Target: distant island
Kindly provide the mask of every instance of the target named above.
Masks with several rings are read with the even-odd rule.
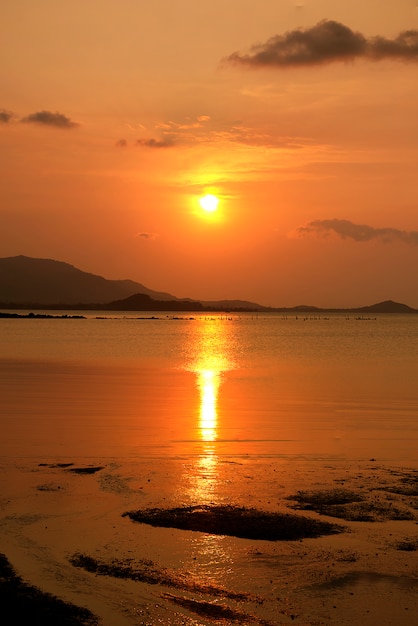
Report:
[[[62,315],[58,315],[48,314],[42,313],[36,314],[32,312],[25,314],[21,314],[14,312],[8,312],[0,311],[0,318],[15,319],[25,318],[26,319],[87,319],[82,315],[67,315],[69,314]]]
[[[323,308],[307,305],[300,305],[292,307],[268,307],[251,302],[238,300],[203,301],[186,298],[180,299],[168,293],[154,291],[139,283],[128,280],[108,280],[103,277],[84,272],[66,263],[48,259],[38,259],[20,255],[0,259],[0,309],[8,311],[12,310],[87,311],[158,311],[181,312],[234,312],[300,314],[316,315],[335,312],[368,315],[379,313],[416,314],[418,310],[403,304],[388,300],[367,306],[352,308]],[[43,314],[22,314],[20,317],[57,317]],[[3,313],[0,317],[19,317],[19,314]],[[67,314],[59,317],[69,317]]]
[[[267,307],[253,308],[229,307],[227,311],[222,307],[208,307],[197,301],[184,302],[180,301],[160,301],[154,300],[148,296],[137,298],[131,298],[106,305],[80,305],[76,307],[72,305],[49,305],[33,304],[29,306],[23,305],[6,306],[0,303],[0,308],[7,309],[13,309],[13,311],[0,311],[0,318],[57,319],[85,319],[84,315],[56,315],[44,313],[18,313],[14,311],[21,309],[42,310],[77,310],[109,312],[121,311],[128,312],[171,312],[208,313],[276,313],[300,315],[312,315],[317,316],[330,313],[337,313],[346,315],[353,314],[361,316],[373,314],[417,314],[418,310],[390,300],[363,307],[348,309],[332,309],[304,306],[288,308],[277,308]],[[369,317],[361,317],[357,319],[374,319]],[[145,319],[157,319],[153,316]]]

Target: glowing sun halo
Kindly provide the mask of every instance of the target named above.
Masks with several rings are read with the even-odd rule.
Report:
[[[215,196],[211,194],[207,194],[199,199],[199,203],[202,209],[207,212],[212,212],[216,211],[217,207],[218,207],[219,199]]]

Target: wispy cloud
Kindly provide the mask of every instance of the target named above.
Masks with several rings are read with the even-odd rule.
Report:
[[[13,113],[9,111],[4,109],[0,109],[0,123],[4,123],[6,124],[10,122],[13,118],[14,117]]]
[[[166,138],[160,139],[150,138],[148,139],[138,139],[136,143],[140,146],[148,148],[158,149],[171,148],[176,144],[172,138]]]
[[[134,145],[146,148],[170,148],[175,147],[179,148],[203,145],[213,145],[225,147],[239,145],[257,147],[299,149],[311,144],[312,140],[305,137],[294,137],[269,133],[267,129],[260,129],[245,124],[240,120],[222,121],[213,119],[205,114],[194,118],[188,118],[177,120],[161,120],[148,132],[151,136],[155,133],[159,137],[141,138],[136,141]],[[117,146],[123,147],[127,144],[117,142]]]
[[[206,115],[201,115],[195,118],[187,118],[181,121],[170,120],[166,122],[162,122],[157,125],[157,128],[166,131],[174,132],[181,131],[188,131],[196,129],[203,128],[207,122],[211,120],[210,116]]]
[[[137,233],[136,233],[135,237],[140,238],[147,240],[153,240],[157,238],[158,236],[158,234],[157,233],[147,232],[139,232]]]
[[[43,110],[31,114],[21,119],[22,122],[26,123],[30,123],[47,126],[58,128],[68,129],[77,127],[79,124],[71,120],[70,118],[63,114],[58,112],[54,112]]]
[[[208,125],[211,119],[210,116],[202,114],[194,118],[187,117],[182,120],[176,121],[175,120],[161,121],[155,125],[154,130],[160,137],[143,138],[136,140],[136,145],[147,148],[170,148],[180,146],[191,145],[199,142],[200,137],[210,135],[210,129]]]
[[[345,25],[336,21],[328,20],[323,20],[310,28],[289,31],[282,35],[275,35],[264,43],[253,46],[247,55],[236,51],[224,60],[228,63],[257,67],[275,67],[282,68],[300,66],[311,66],[352,60],[359,58],[377,61],[392,59],[403,61],[418,61],[418,30],[405,30],[392,40],[378,35],[368,38],[359,32],[354,31]]]
[[[333,218],[335,219],[314,220],[296,230],[296,236],[314,235],[327,236],[332,232],[343,239],[351,239],[358,242],[365,242],[377,240],[387,243],[394,243],[399,242],[415,246],[418,246],[418,231],[406,231],[393,228],[376,228],[369,225],[361,224],[356,224],[348,220]]]

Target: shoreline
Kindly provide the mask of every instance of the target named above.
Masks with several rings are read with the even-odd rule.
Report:
[[[105,626],[168,623],[178,625],[229,623],[331,625],[413,625],[418,607],[418,566],[416,558],[418,547],[418,468],[389,466],[375,462],[308,462],[301,460],[221,459],[216,475],[198,465],[198,459],[66,459],[4,459],[0,474],[3,495],[0,504],[0,549],[24,582],[76,606],[87,608]],[[131,520],[126,512],[156,510],[167,519],[174,507],[184,508],[211,509],[216,519],[224,509],[232,510],[236,525],[243,528],[242,509],[301,517],[308,522],[337,524],[345,529],[337,534],[291,540],[246,539],[225,533],[202,532],[195,515],[196,530],[179,530],[177,526],[162,527],[161,520],[155,526]]]

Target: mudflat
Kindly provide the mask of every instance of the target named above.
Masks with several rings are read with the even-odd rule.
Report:
[[[102,624],[106,626],[240,623],[245,624],[414,625],[418,609],[418,468],[384,465],[375,460],[359,463],[237,458],[192,457],[132,459],[56,458],[19,458],[1,465],[0,536],[1,570],[0,591],[12,615],[25,610],[28,624],[49,623],[45,616],[56,610],[61,624]]]

